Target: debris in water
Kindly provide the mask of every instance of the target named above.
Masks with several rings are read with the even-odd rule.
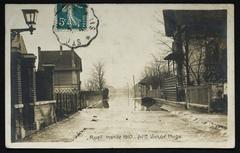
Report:
[[[90,120],[96,122],[98,121],[95,119]]]

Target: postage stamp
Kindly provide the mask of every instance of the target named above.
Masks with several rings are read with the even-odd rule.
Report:
[[[85,4],[56,4],[55,13],[55,18],[53,28],[52,27],[53,32],[57,38],[57,39],[61,45],[64,45],[70,48],[86,47],[90,44],[92,40],[96,38],[98,34],[98,29],[99,21],[97,17],[94,13],[94,9],[87,6],[89,5]]]
[[[57,21],[55,24],[57,25],[55,25],[58,30],[65,30],[69,29],[74,30],[85,30],[87,27],[87,5],[85,4],[57,4],[57,11],[56,13],[57,17]]]

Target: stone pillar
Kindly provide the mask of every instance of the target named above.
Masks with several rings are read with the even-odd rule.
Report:
[[[21,78],[22,65],[21,67],[22,62],[21,58],[21,54],[17,52],[11,52],[11,140],[14,141],[15,141],[24,137],[25,135],[25,130],[23,124],[23,109],[22,88],[22,76]]]
[[[35,129],[34,118],[34,105],[36,101],[36,94],[35,75],[35,62],[36,56],[35,56],[32,54],[22,54],[22,78],[23,98],[24,110],[23,108],[24,121],[24,125],[26,130],[31,130]]]

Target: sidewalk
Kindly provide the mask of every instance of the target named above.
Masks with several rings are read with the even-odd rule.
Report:
[[[97,100],[97,101],[92,100],[87,102],[89,106],[85,108],[81,111],[75,112],[77,113],[72,114],[66,118],[62,120],[52,124],[38,131],[35,131],[30,134],[27,136],[22,140],[20,141],[33,141],[33,142],[37,141],[44,140],[44,142],[70,142],[74,140],[79,134],[87,129],[81,126],[81,124],[87,123],[95,118],[91,115],[87,116],[84,116],[84,118],[79,119],[80,114],[82,114],[88,109],[97,108],[101,108],[101,100]]]
[[[221,134],[225,135],[226,134],[227,126],[227,115],[217,113],[213,113],[201,112],[195,110],[189,109],[185,109],[185,102],[168,102],[158,98],[154,98],[157,102],[161,104],[161,108],[169,112],[174,115],[175,115],[186,121],[187,121],[191,122],[205,130],[209,128],[212,128],[222,130]]]

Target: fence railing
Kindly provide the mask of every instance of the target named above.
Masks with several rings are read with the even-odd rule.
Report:
[[[160,89],[153,89],[149,91],[148,90],[147,96],[149,97],[156,98],[160,98]]]
[[[166,100],[170,100],[177,101],[178,97],[177,96],[177,86],[176,88],[177,80],[175,76],[174,77],[170,77],[165,79],[164,82],[164,97]]]
[[[91,97],[97,96],[101,94],[99,92],[89,91],[83,91],[68,89],[70,90],[63,89],[65,90],[55,90],[55,94],[56,106],[56,114],[57,120],[60,120],[78,111],[79,110],[86,108],[88,105],[87,100],[91,99]]]
[[[206,85],[203,85],[201,86],[187,87],[187,102],[190,103],[202,105],[209,105],[209,104],[211,97],[211,90],[210,86]]]

